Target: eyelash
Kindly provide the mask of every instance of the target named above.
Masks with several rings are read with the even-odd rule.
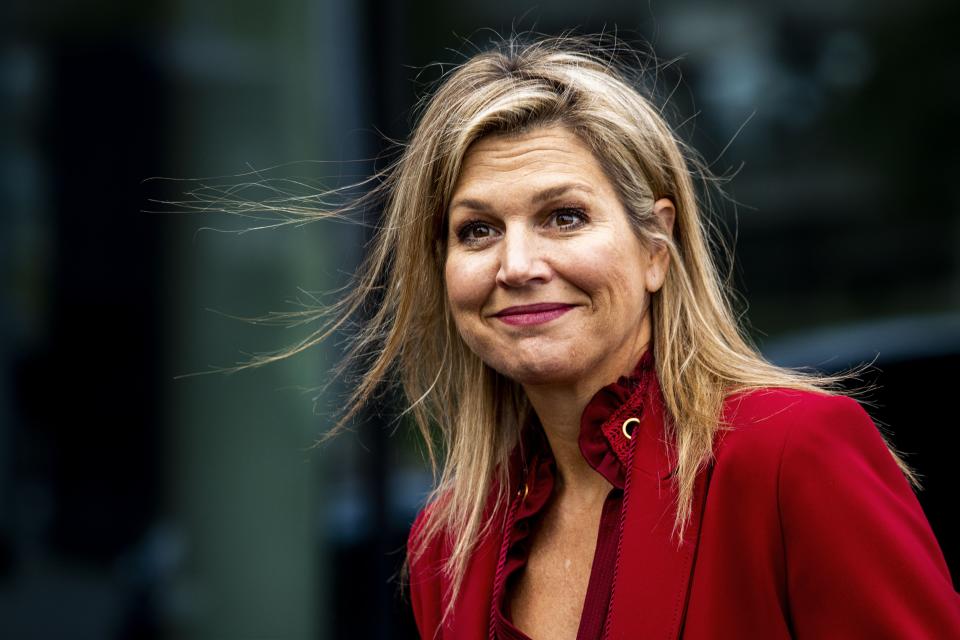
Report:
[[[488,239],[486,238],[473,238],[469,237],[469,233],[474,229],[480,227],[492,227],[489,223],[477,219],[469,220],[460,226],[456,233],[458,240],[465,244],[477,244]],[[586,224],[588,219],[584,210],[578,207],[563,207],[553,211],[550,216],[550,220],[555,220],[558,215],[574,215],[579,219],[575,223],[561,227],[560,230],[565,231],[576,229]]]

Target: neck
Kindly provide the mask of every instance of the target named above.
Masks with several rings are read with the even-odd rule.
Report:
[[[621,350],[625,355],[622,360],[612,360],[595,369],[595,374],[568,384],[524,385],[525,392],[541,423],[557,466],[557,491],[566,498],[571,498],[576,502],[591,502],[605,497],[612,485],[586,461],[579,447],[579,439],[582,414],[588,403],[601,388],[632,372],[633,368],[646,351],[649,344],[649,332],[641,331],[641,338],[635,348]]]

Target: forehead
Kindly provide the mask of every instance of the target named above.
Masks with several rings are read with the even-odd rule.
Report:
[[[495,134],[484,137],[472,144],[465,155],[454,191],[454,200],[458,197],[470,197],[479,191],[486,195],[512,193],[518,191],[542,190],[558,184],[579,181],[601,191],[612,193],[613,189],[600,164],[590,149],[576,134],[564,127],[544,127],[520,134]]]

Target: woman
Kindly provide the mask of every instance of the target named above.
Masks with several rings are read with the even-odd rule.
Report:
[[[815,377],[769,365],[741,335],[710,259],[687,159],[659,112],[599,56],[568,40],[545,40],[522,46],[512,42],[473,57],[451,73],[427,103],[400,165],[387,213],[395,261],[386,300],[395,296],[382,364],[397,358],[422,429],[434,422],[448,451],[438,487],[414,524],[409,541],[410,592],[418,628],[423,638],[687,638],[960,637],[960,604],[936,541],[909,484],[910,474],[857,402],[834,391],[839,378]]]
[[[373,299],[378,301],[352,351],[368,365],[345,421],[393,371],[399,376],[436,473],[438,447],[445,453],[436,487],[411,529],[408,547],[410,596],[419,632],[423,638],[960,638],[960,604],[938,544],[910,487],[913,477],[857,402],[836,390],[845,376],[818,376],[775,367],[763,359],[740,331],[709,251],[706,226],[695,196],[692,171],[704,173],[654,108],[596,47],[566,38],[503,43],[450,71],[423,107],[409,143],[369,198],[385,198],[384,221],[355,291],[338,309],[340,319],[281,357],[310,346]]]

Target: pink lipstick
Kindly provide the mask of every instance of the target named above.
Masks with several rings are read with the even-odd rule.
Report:
[[[506,324],[524,326],[543,324],[561,316],[574,307],[573,305],[558,303],[541,303],[537,304],[508,307],[493,315]]]

